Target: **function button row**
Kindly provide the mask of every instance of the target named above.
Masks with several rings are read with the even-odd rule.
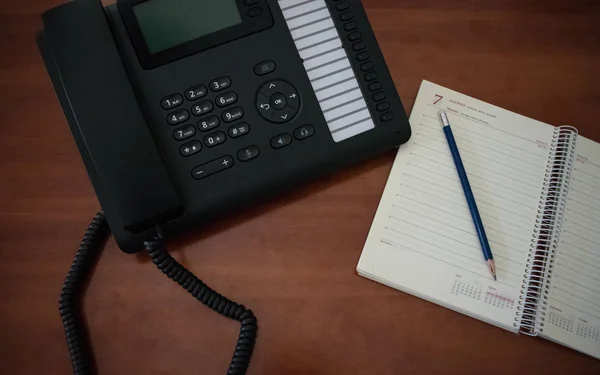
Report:
[[[232,167],[234,165],[234,161],[232,157],[229,156],[225,156],[220,158],[200,166],[196,167],[192,170],[192,177],[197,180],[201,180],[214,174],[225,170]]]
[[[272,138],[270,143],[272,148],[276,149],[280,149],[285,147],[291,144],[293,139],[291,134],[285,133]],[[315,133],[315,128],[311,125],[305,125],[294,130],[293,134],[296,139],[300,141],[312,137]]]
[[[390,102],[383,102],[386,98],[385,93],[381,91],[383,87],[382,83],[378,80],[378,74],[372,70],[376,69],[374,63],[370,61],[371,57],[368,51],[366,51],[366,43],[361,40],[363,36],[359,30],[357,22],[353,20],[355,15],[349,10],[350,4],[347,0],[336,3],[335,8],[342,13],[339,15],[339,19],[344,22],[343,29],[348,32],[347,37],[350,42],[353,42],[352,49],[356,53],[355,58],[360,64],[360,70],[365,73],[364,78],[365,82],[370,82],[367,87],[369,91],[373,93],[372,100],[378,103],[376,107],[378,112],[385,112],[380,116],[381,122],[387,122],[393,120],[394,116],[390,110]]]

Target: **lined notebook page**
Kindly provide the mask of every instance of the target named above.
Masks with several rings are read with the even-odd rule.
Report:
[[[423,80],[410,120],[414,135],[407,145],[400,148],[357,268],[361,275],[516,332],[514,324],[535,222],[553,133],[553,127],[502,109]],[[467,204],[438,115],[440,109],[446,110],[471,184],[496,262],[498,283],[492,279],[484,262],[481,248]]]
[[[576,149],[577,157],[574,165],[559,245],[556,254],[553,274],[549,284],[550,290],[542,335],[600,359],[600,144],[579,136]]]

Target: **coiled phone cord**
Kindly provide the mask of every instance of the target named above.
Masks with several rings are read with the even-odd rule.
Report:
[[[85,282],[93,266],[99,257],[104,243],[110,234],[110,230],[103,212],[99,212],[91,222],[82,240],[76,255],[67,275],[60,294],[59,308],[66,336],[68,348],[72,363],[74,375],[85,375],[92,374],[92,356],[85,328],[80,315],[80,298],[83,291]],[[252,311],[224,297],[210,288],[183,266],[170,256],[166,250],[160,234],[156,234],[143,243],[153,262],[162,272],[185,289],[198,300],[220,314],[240,322],[241,326],[240,332],[234,353],[226,375],[241,375],[246,374],[252,355],[257,335],[257,320]]]

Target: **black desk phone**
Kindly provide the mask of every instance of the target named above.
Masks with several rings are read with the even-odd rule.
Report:
[[[103,210],[92,223],[79,252],[101,247],[96,242],[110,229],[122,251],[133,253],[145,247],[159,268],[204,303],[223,314],[243,322],[237,352],[247,352],[234,358],[229,373],[245,373],[254,340],[248,332],[256,333],[256,320],[251,312],[215,293],[172,259],[163,249],[161,238],[262,199],[405,143],[410,137],[410,125],[360,0],[120,0],[104,9],[99,0],[74,0],[45,12],[37,42],[58,97]],[[76,259],[64,287],[72,287],[84,267]],[[70,340],[68,323],[79,324],[62,316]],[[62,303],[74,293],[63,290]],[[74,364],[78,357],[71,351]]]

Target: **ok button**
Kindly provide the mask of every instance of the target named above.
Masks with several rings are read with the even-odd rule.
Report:
[[[275,93],[270,97],[270,101],[271,105],[274,109],[279,110],[285,108],[287,104],[287,101],[286,96],[281,93]]]

